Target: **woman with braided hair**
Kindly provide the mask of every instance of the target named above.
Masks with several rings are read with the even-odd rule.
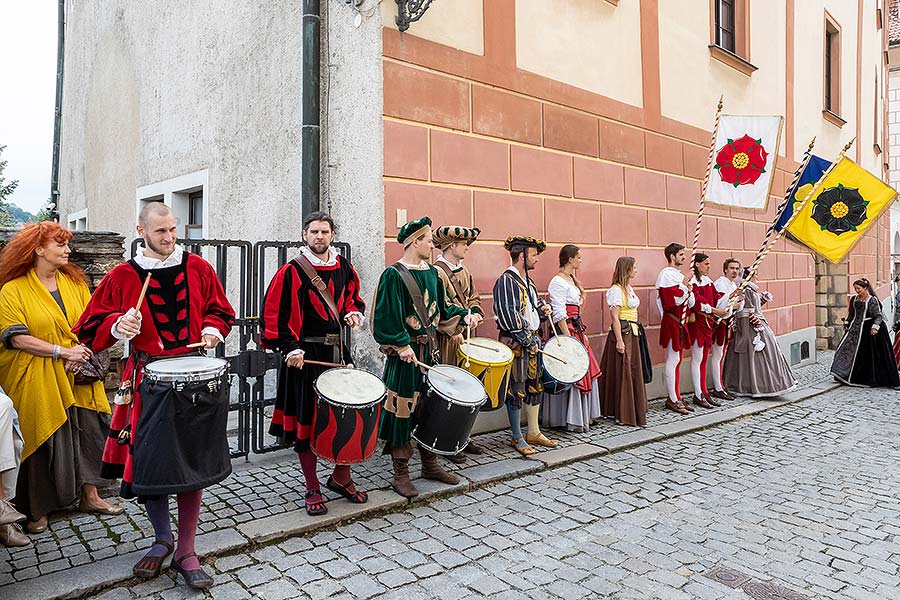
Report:
[[[831,373],[837,381],[850,385],[864,387],[884,387],[893,388],[900,387],[900,376],[892,350],[880,303],[874,289],[868,279],[862,278],[853,282],[854,295],[849,299],[848,316],[845,322],[845,333],[836,351],[831,369]]]

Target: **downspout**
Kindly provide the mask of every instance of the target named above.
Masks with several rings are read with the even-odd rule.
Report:
[[[56,91],[54,125],[54,136],[52,154],[50,201],[50,216],[53,221],[59,221],[59,160],[60,156],[62,105],[64,63],[65,5],[65,0],[58,0],[58,45],[56,79]]]
[[[302,35],[302,116],[301,141],[302,174],[301,189],[301,204],[303,217],[320,209],[320,34],[321,15],[320,10],[320,0],[303,0]]]

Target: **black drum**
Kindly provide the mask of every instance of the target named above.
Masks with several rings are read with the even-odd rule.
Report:
[[[469,442],[469,437],[481,407],[489,399],[484,386],[479,379],[467,371],[450,365],[439,365],[428,371],[426,378],[427,392],[417,415],[417,424],[412,433],[412,438],[425,448],[437,454],[452,455],[459,453]]]
[[[226,434],[229,402],[228,366],[226,360],[208,357],[191,356],[158,360],[145,366],[140,388],[141,413],[133,441],[133,492],[142,496],[169,495],[201,489],[222,481],[232,473],[229,447]]]

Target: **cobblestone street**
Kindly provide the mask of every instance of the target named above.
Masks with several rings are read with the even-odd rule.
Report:
[[[446,598],[657,598],[669,600],[696,598],[900,598],[900,507],[895,488],[900,471],[894,458],[900,446],[900,395],[895,391],[839,388],[813,398],[716,427],[509,480],[469,492],[300,537],[213,560],[217,584],[209,593],[213,598]],[[168,573],[154,581],[111,589],[96,597],[109,600],[143,597],[169,599],[190,596],[186,588]],[[715,568],[726,568],[722,584],[712,579]]]

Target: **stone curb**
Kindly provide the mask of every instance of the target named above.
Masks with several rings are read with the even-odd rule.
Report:
[[[715,412],[688,417],[676,422],[610,436],[593,443],[584,443],[539,453],[530,458],[511,458],[484,465],[473,466],[457,471],[462,481],[453,485],[419,479],[414,481],[421,494],[410,501],[389,490],[369,490],[369,501],[364,505],[356,505],[340,500],[328,502],[329,513],[321,517],[309,517],[303,508],[246,522],[235,527],[198,535],[197,546],[202,549],[205,562],[209,563],[209,558],[335,526],[344,522],[393,511],[399,508],[465,492],[523,475],[554,468],[712,427],[812,398],[837,388],[841,384],[823,381],[793,391],[775,400],[761,400]],[[0,588],[3,597],[53,600],[80,597],[129,580],[139,581],[130,576],[132,566],[146,551],[141,550],[57,572]]]

